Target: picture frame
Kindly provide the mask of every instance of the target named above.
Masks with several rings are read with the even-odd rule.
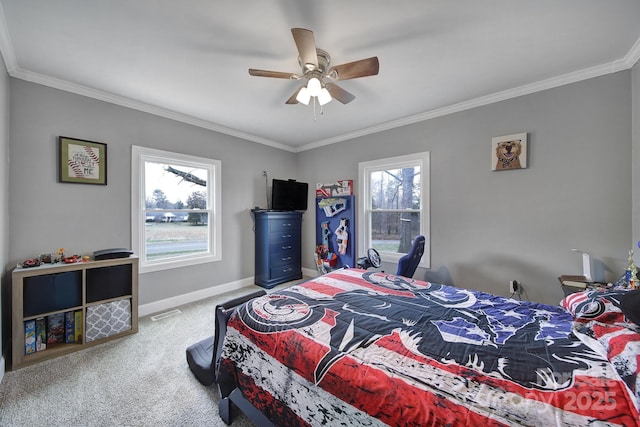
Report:
[[[107,185],[107,144],[62,136],[58,137],[58,174],[59,182],[64,183],[72,183],[102,185]]]
[[[491,153],[491,157],[492,161],[491,166],[492,171],[514,170],[527,168],[527,154],[528,150],[527,143],[527,133],[516,133],[492,138]]]

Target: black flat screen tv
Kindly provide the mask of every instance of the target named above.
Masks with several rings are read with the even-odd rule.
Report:
[[[308,184],[292,180],[285,180],[273,179],[272,186],[272,204],[271,209],[281,211],[303,211],[307,210]]]

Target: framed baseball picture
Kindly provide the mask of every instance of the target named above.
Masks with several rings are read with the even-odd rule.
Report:
[[[58,164],[59,182],[103,185],[107,185],[107,144],[60,136],[58,139],[58,149],[59,159]]]
[[[502,136],[492,138],[492,146],[491,150],[492,160],[491,171],[522,169],[527,168],[527,133],[519,133],[515,134]]]

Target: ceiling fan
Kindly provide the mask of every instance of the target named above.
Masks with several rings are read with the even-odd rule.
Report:
[[[314,35],[311,30],[300,28],[292,28],[291,31],[299,53],[298,61],[303,71],[299,74],[249,68],[249,75],[255,76],[298,80],[306,79],[306,84],[302,86],[287,100],[285,104],[294,104],[301,103],[307,105],[313,97],[321,106],[335,99],[344,104],[348,103],[355,99],[354,95],[336,85],[333,81],[351,79],[379,74],[379,62],[377,57],[373,57],[339,65],[329,67],[330,57],[326,51],[316,48]]]

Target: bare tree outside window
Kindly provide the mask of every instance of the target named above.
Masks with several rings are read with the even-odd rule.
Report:
[[[146,178],[145,202],[147,227],[145,227],[146,259],[153,260],[191,255],[208,252],[209,245],[207,228],[197,226],[206,226],[209,222],[209,213],[207,209],[207,170],[195,168],[186,168],[180,165],[169,164],[147,161],[145,165]],[[153,188],[158,185],[162,188]]]
[[[222,223],[220,214],[222,193],[221,180],[221,161],[214,159],[138,146],[133,145],[132,149],[131,174],[132,248],[140,257],[139,270],[140,274],[219,261],[222,257]]]
[[[361,196],[358,200],[358,251],[363,254],[370,248],[376,248],[384,262],[397,262],[401,256],[410,251],[413,242],[419,234],[429,238],[429,172],[430,152],[422,152],[389,158],[360,162],[358,166],[359,188]],[[430,249],[427,245],[420,265],[428,268],[430,261]]]
[[[379,247],[384,251],[403,253],[409,252],[413,238],[420,233],[420,167],[408,167],[407,168],[378,171],[371,173],[372,200],[371,205],[371,230],[372,240],[376,243],[375,247]]]

